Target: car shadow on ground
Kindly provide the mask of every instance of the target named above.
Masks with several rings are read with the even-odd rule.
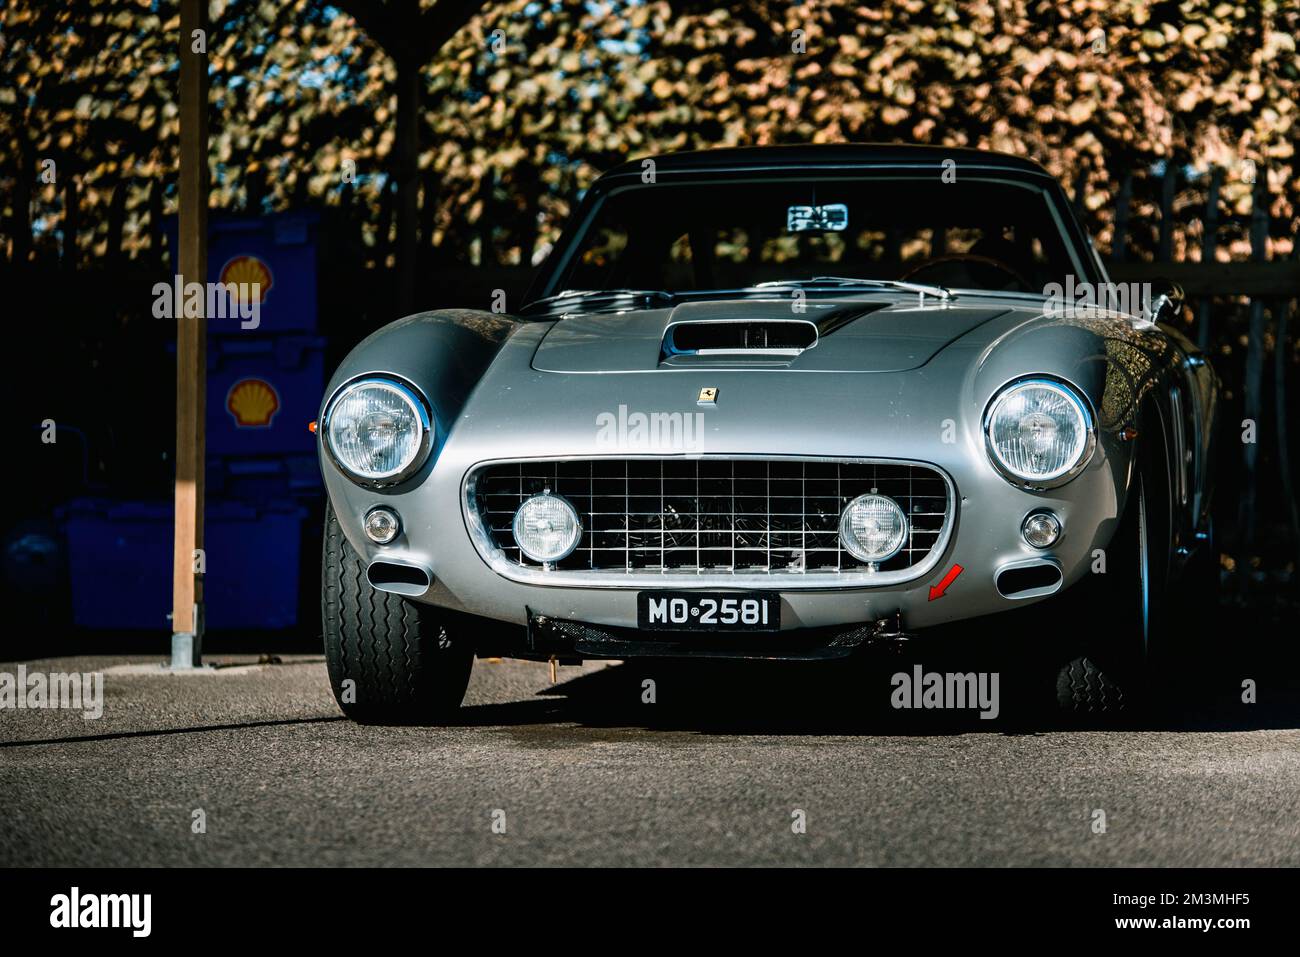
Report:
[[[1300,729],[1300,646],[1291,614],[1224,604],[1196,627],[1210,643],[1197,680],[1181,678],[1118,715],[1062,715],[1055,702],[1056,656],[1072,626],[1035,607],[977,622],[963,622],[932,629],[919,639],[867,649],[844,661],[814,662],[637,659],[574,678],[545,689],[532,701],[463,707],[458,721],[471,725],[564,725],[606,730],[624,728],[708,734],[837,735],[1029,735],[1064,730],[1123,730],[1135,732],[1232,732]],[[964,707],[933,707],[914,689],[932,674],[985,676],[987,692],[996,674],[997,694]]]
[[[343,715],[241,722],[183,727],[110,732],[96,735],[62,736],[52,738],[0,741],[0,750],[48,745],[62,745],[80,743],[89,743],[142,738],[254,729],[339,722],[346,720]]]
[[[849,662],[818,663],[652,660],[629,661],[567,680],[561,667],[558,682],[525,702],[463,706],[456,723],[477,726],[576,726],[592,729],[622,728],[707,734],[786,735],[939,735],[984,734],[1029,735],[1064,730],[1125,730],[1139,732],[1227,732],[1300,728],[1300,685],[1292,677],[1297,669],[1257,660],[1227,662],[1201,687],[1179,687],[1155,701],[1116,716],[1060,715],[1052,697],[1052,675],[1019,662],[973,661],[969,655],[941,653],[932,648],[925,653],[880,654]],[[926,707],[923,700],[902,690],[914,683],[919,673],[998,675],[997,693],[963,707]],[[1243,681],[1252,680],[1254,703],[1247,703]]]

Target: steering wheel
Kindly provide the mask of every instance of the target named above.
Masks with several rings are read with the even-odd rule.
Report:
[[[946,254],[923,261],[904,272],[899,279],[906,281],[912,280],[919,274],[936,266],[952,263],[971,263],[990,267],[1008,275],[1026,290],[1032,290],[1031,284],[1018,270],[1002,261],[989,256],[967,253],[965,254]]]

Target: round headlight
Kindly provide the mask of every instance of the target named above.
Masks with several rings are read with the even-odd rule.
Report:
[[[544,563],[554,563],[568,556],[576,547],[581,537],[582,530],[578,513],[566,499],[547,491],[526,500],[518,509],[513,520],[512,529],[515,540],[523,554],[533,561]]]
[[[1050,380],[1035,379],[1012,385],[997,395],[989,407],[985,424],[988,452],[995,466],[1014,482],[1032,487],[1047,487],[1068,481],[1086,465],[1094,444],[1092,418],[1087,406],[1070,388]]]
[[[388,379],[363,379],[344,387],[333,399],[325,413],[325,440],[335,462],[355,480],[373,484],[391,484],[408,476],[423,463],[431,442],[431,424],[423,403],[409,388]]]
[[[845,548],[858,560],[874,563],[882,562],[895,555],[902,548],[907,536],[908,526],[906,516],[896,502],[885,496],[873,493],[859,496],[849,503],[842,514],[839,529],[840,538]]]

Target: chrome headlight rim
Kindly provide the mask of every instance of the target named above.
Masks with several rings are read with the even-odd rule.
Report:
[[[1047,375],[1038,374],[1010,380],[996,389],[986,407],[982,422],[987,460],[1004,479],[1017,488],[1030,491],[1040,491],[1059,487],[1071,481],[1087,467],[1096,449],[1096,418],[1091,406],[1081,390],[1067,380]],[[999,456],[992,437],[993,414],[1000,402],[1017,390],[1029,387],[1042,387],[1057,393],[1077,409],[1083,423],[1085,435],[1083,447],[1077,459],[1069,469],[1049,478],[1023,475],[1008,466]]]
[[[386,373],[369,373],[347,380],[335,390],[325,404],[318,433],[326,454],[339,472],[358,486],[369,489],[383,489],[399,485],[417,473],[428,460],[433,444],[435,431],[428,401],[414,384],[399,376]],[[396,472],[381,476],[367,476],[354,472],[337,455],[332,445],[330,425],[334,410],[345,396],[356,389],[376,386],[389,389],[400,396],[415,413],[421,430],[416,452],[408,464]]]
[[[892,559],[902,551],[908,542],[911,531],[911,525],[901,505],[891,497],[877,492],[869,492],[855,497],[842,509],[838,527],[838,535],[841,545],[851,556],[860,561],[875,565],[879,565]],[[846,528],[850,522],[850,511],[857,503],[871,499],[879,499],[889,503],[899,513],[902,523],[902,533],[895,547],[885,555],[873,556],[862,550],[854,537],[846,532]]]

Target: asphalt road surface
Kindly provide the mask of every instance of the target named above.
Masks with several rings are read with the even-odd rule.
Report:
[[[1214,701],[1186,714],[1105,730],[1055,730],[1040,720],[890,709],[890,674],[911,667],[904,657],[867,670],[728,664],[678,666],[617,664],[562,668],[553,687],[545,664],[479,660],[459,726],[364,728],[342,718],[334,705],[321,656],[287,654],[280,664],[255,665],[256,657],[225,656],[212,674],[178,675],[154,672],[148,657],[78,657],[24,662],[31,672],[105,672],[105,708],[98,721],[67,710],[0,710],[0,865],[762,865],[1296,865],[1300,856],[1300,695],[1260,674],[1256,705],[1239,702],[1240,675],[1227,668]],[[655,703],[644,703],[647,675],[654,680]]]

